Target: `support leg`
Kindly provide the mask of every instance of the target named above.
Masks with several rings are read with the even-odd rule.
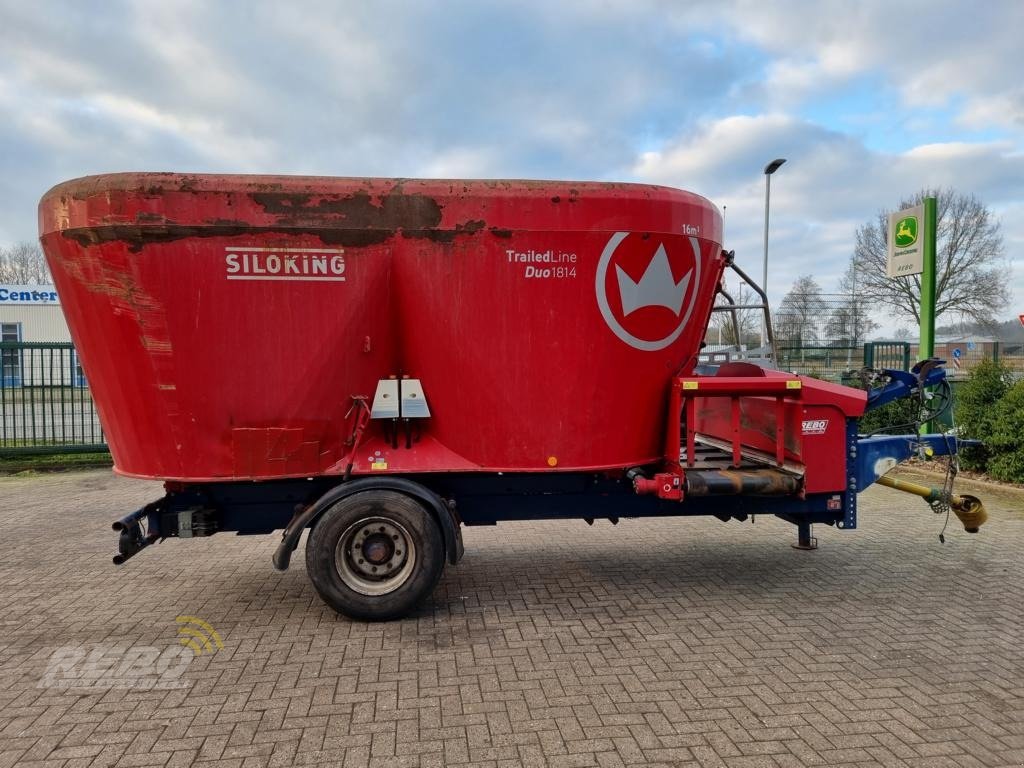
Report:
[[[798,542],[792,545],[794,549],[811,550],[817,549],[818,545],[816,538],[812,536],[812,525],[808,522],[797,523],[798,533]]]

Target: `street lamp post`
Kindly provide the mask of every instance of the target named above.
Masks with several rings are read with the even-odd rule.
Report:
[[[763,271],[761,288],[768,295],[768,243],[770,199],[770,180],[772,175],[786,162],[786,158],[778,158],[767,164],[764,169],[766,183],[765,192],[764,237]],[[761,332],[761,348],[767,347],[767,331],[765,319],[762,317]]]

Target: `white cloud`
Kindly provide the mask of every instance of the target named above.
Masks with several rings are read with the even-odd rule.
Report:
[[[955,0],[838,3],[744,0],[615,0],[550,3],[543,0],[453,1],[442,12],[415,2],[340,5],[332,2],[219,4],[193,0],[164,5],[113,0],[101,6],[69,2],[43,6],[0,0],[0,200],[0,241],[34,237],[36,199],[53,183],[72,176],[124,169],[365,175],[493,176],[605,179],[635,177],[703,192],[725,209],[730,242],[744,259],[759,260],[765,162],[780,155],[789,159],[773,182],[772,254],[780,283],[811,271],[828,284],[844,267],[854,228],[881,209],[924,185],[945,185],[976,194],[1003,215],[1009,249],[1021,250],[1024,102],[1018,37],[1024,25],[1024,3],[992,1],[965,9]]]
[[[976,195],[1007,221],[1007,246],[1019,254],[1024,232],[1015,217],[1021,214],[1024,155],[1009,141],[980,143],[954,142],[917,146],[906,152],[891,154],[871,150],[853,138],[789,116],[776,114],[755,117],[735,116],[712,121],[669,144],[663,151],[646,152],[633,168],[637,179],[700,191],[726,210],[726,248],[735,248],[741,264],[759,275],[762,256],[764,189],[763,166],[771,159],[784,156],[788,162],[773,176],[770,251],[772,300],[777,300],[799,274],[814,274],[827,290],[835,290],[852,252],[855,228],[922,188],[949,187]],[[1024,275],[1016,270],[1012,276],[1016,296],[1024,296]]]
[[[176,114],[130,98],[110,93],[98,93],[88,102],[99,118],[124,126],[125,134],[131,141],[143,143],[150,134],[165,132],[170,133],[189,146],[196,155],[218,165],[223,164],[243,172],[255,172],[262,168],[272,156],[272,145],[270,141],[247,136],[235,128],[228,127],[221,119]]]
[[[418,168],[415,175],[430,178],[476,178],[493,176],[493,168],[497,165],[493,150],[486,148],[468,148],[464,147],[441,152]]]
[[[957,0],[936,0],[896,3],[885,0],[863,0],[853,3],[808,3],[803,0],[781,0],[767,4],[758,0],[737,0],[702,8],[703,20],[683,11],[676,21],[681,25],[712,24],[729,30],[740,39],[749,41],[772,56],[760,90],[765,104],[789,104],[831,92],[858,75],[878,75],[886,85],[900,93],[907,106],[943,106],[965,97],[967,101],[962,114],[967,121],[977,109],[975,101],[1005,101],[1010,93],[1019,94],[1014,111],[989,111],[989,117],[1002,127],[1022,128],[1019,89],[1024,70],[1021,57],[1019,32],[1024,26],[1024,4],[1014,0],[992,0],[967,7]]]
[[[993,126],[1005,126],[1024,131],[1024,89],[1017,89],[989,97],[981,96],[969,98],[960,113],[959,122],[966,127],[974,129],[983,129]]]

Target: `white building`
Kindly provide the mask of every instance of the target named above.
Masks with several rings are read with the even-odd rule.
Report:
[[[59,298],[53,285],[18,285],[0,284],[0,342],[71,342],[71,336],[60,306]],[[6,387],[31,386],[83,386],[84,381],[73,350],[28,350],[5,348],[0,350],[1,384]]]
[[[71,338],[68,327],[60,307],[60,300],[53,285],[16,285],[0,284],[0,333],[3,341],[42,342],[70,342]]]

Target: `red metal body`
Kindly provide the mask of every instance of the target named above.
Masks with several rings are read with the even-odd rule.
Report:
[[[730,363],[720,367],[715,377],[679,377],[673,382],[665,454],[666,463],[678,463],[680,445],[684,445],[688,464],[692,466],[697,436],[706,444],[719,445],[731,454],[733,467],[738,467],[743,457],[754,457],[765,463],[803,475],[803,493],[822,493],[847,490],[846,445],[848,420],[862,416],[867,402],[866,392],[815,379],[762,368],[748,363]],[[678,419],[671,416],[677,413],[684,413],[685,435]]]
[[[471,470],[544,471],[621,468],[661,459],[672,378],[691,373],[724,264],[719,213],[707,200],[686,192],[655,186],[563,182],[467,181],[121,174],[74,180],[53,188],[39,204],[42,242],[119,471],[132,476],[188,481],[273,478],[352,473]],[[356,450],[348,442],[360,417],[345,419],[355,396],[372,396],[378,379],[402,374],[420,378],[431,409],[412,448],[392,448],[377,421],[367,423]]]

